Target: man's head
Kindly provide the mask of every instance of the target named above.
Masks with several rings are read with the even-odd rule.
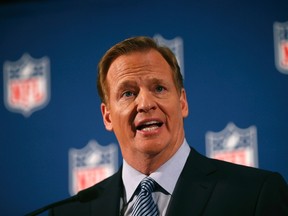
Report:
[[[120,145],[121,151],[124,159],[133,167],[143,173],[148,174],[154,171],[174,155],[184,140],[184,133],[183,120],[188,114],[188,105],[185,91],[183,87],[183,80],[175,57],[169,49],[157,46],[153,40],[145,37],[138,37],[123,41],[110,49],[104,56],[99,64],[98,87],[100,95],[102,99],[101,108],[104,123],[107,130],[114,132]]]
[[[98,93],[102,102],[107,103],[107,98],[109,94],[109,87],[107,84],[106,78],[109,68],[112,63],[117,57],[138,51],[143,51],[151,49],[157,50],[167,62],[170,66],[173,74],[173,78],[176,86],[179,92],[179,94],[183,86],[183,78],[176,58],[172,51],[168,48],[163,46],[159,46],[152,38],[143,36],[136,37],[130,38],[120,42],[109,49],[105,54],[100,61],[98,65],[98,70],[97,85]]]

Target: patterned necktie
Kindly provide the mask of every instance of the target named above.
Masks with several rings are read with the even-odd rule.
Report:
[[[155,189],[156,183],[152,178],[148,177],[145,177],[141,182],[141,189],[135,202],[133,205],[132,216],[158,216],[159,214],[158,208],[154,201],[152,197],[152,193]]]

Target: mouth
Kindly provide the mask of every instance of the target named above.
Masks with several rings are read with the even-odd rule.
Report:
[[[144,131],[144,132],[148,131],[152,131],[157,129],[161,127],[163,124],[163,122],[158,121],[154,120],[153,121],[149,121],[141,123],[136,127],[136,130],[140,131]]]

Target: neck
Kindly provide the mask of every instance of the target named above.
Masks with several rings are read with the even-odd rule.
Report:
[[[138,159],[134,161],[130,162],[128,162],[130,165],[140,172],[148,176],[149,175],[157,170],[160,166],[166,162],[167,161],[162,161],[157,159],[159,158],[157,156],[153,156],[150,155],[146,156],[138,157]]]
[[[135,169],[144,174],[148,176],[149,175],[154,172],[166,162],[177,152],[181,145],[177,145],[172,151],[168,152],[153,153],[155,154],[141,153],[137,152],[132,154],[134,156],[132,157],[125,157],[125,155],[123,155],[123,156],[128,164]]]

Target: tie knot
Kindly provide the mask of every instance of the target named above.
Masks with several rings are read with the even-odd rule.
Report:
[[[156,184],[155,180],[148,176],[149,177],[144,178],[141,182],[140,185],[141,183],[141,190],[147,191],[147,192],[151,193],[155,190],[156,186]]]
[[[159,216],[159,211],[157,206],[154,201],[152,197],[152,193],[155,189],[156,187],[156,183],[153,179],[148,176],[141,181],[140,185],[141,189],[138,195],[136,200],[133,205],[132,216]]]

